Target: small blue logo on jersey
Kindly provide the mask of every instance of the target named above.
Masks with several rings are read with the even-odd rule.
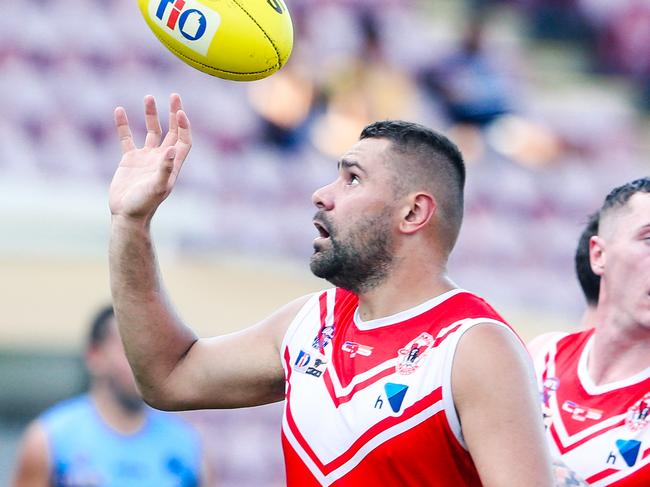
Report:
[[[616,445],[621,455],[625,461],[628,466],[631,467],[637,462],[638,456],[640,450],[641,442],[637,440],[617,440]]]
[[[296,368],[300,369],[304,369],[309,363],[311,358],[310,354],[307,353],[302,350],[301,350],[294,364]]]
[[[335,330],[335,325],[323,327],[318,333],[314,339],[312,343],[312,348],[319,350],[322,354],[325,348],[329,345],[333,338]]]
[[[400,384],[386,383],[384,387],[390,405],[392,410],[396,413],[400,411],[405,395],[408,389],[408,386]]]
[[[294,369],[298,372],[303,373],[317,377],[321,376],[327,364],[324,356],[320,355],[313,357],[310,353],[300,350],[300,351],[294,363]]]

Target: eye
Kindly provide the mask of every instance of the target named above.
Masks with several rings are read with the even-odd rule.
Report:
[[[356,185],[360,183],[360,181],[359,177],[355,174],[350,174],[348,177],[347,185]]]

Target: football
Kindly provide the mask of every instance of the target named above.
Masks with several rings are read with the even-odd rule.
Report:
[[[188,64],[201,71],[221,78],[239,81],[250,81],[265,78],[278,70],[288,61],[293,45],[293,28],[290,14],[283,0],[138,0],[140,10],[147,24],[160,41],[174,54]]]

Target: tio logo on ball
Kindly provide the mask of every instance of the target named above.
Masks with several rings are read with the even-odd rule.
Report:
[[[185,4],[185,0],[161,0],[155,16],[162,20],[168,5],[172,3],[172,7],[167,18],[166,26],[173,30],[178,23],[181,34],[187,39],[193,41],[199,39],[205,33],[206,25],[206,19],[203,13],[196,9],[190,9],[183,11]]]
[[[206,55],[212,39],[217,30],[221,20],[217,12],[207,9],[195,0],[150,0],[149,5],[149,10],[152,20],[159,20],[158,24],[167,32],[186,45],[197,52]]]

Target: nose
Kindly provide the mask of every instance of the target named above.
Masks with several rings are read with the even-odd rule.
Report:
[[[332,183],[315,190],[312,196],[312,201],[315,206],[320,210],[329,210],[333,209],[334,205],[334,200],[332,190]]]

